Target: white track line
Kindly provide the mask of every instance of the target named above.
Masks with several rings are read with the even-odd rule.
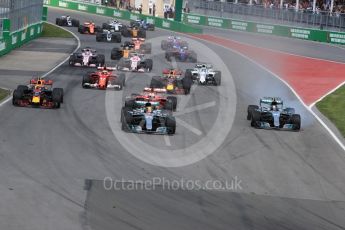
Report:
[[[164,139],[166,146],[171,146],[171,144],[169,136],[165,135],[164,134]]]
[[[203,135],[202,134],[202,131],[201,131],[196,128],[195,128],[186,122],[176,117],[175,118],[177,123],[178,123],[187,129],[199,136]]]
[[[213,107],[217,104],[215,103],[217,102],[213,101],[211,102],[210,102],[194,106],[187,108],[184,109],[184,110],[177,112],[174,113],[175,116],[177,116],[185,114],[190,113],[201,110],[206,109],[212,107]]]
[[[47,76],[53,72],[58,68],[63,65],[67,60],[68,62],[69,57],[68,55],[68,57],[49,71],[41,76],[43,78],[47,77]],[[76,48],[71,54],[75,52],[80,48],[81,44],[80,40],[78,36],[72,32],[62,27],[59,27],[62,29],[72,34],[76,39],[78,43],[77,47]],[[11,96],[7,98],[7,99],[0,103],[0,107],[2,106],[12,99],[12,96]],[[48,22],[45,23],[50,24],[56,26],[55,24]]]
[[[326,97],[334,92],[345,84],[345,81],[343,81],[343,82],[338,85],[338,86],[331,90],[327,93],[321,97],[311,104],[310,103],[309,108],[311,108],[315,106],[315,104],[322,100]]]
[[[222,47],[230,51],[239,55],[253,63],[266,71],[274,76],[285,84],[295,95],[306,109],[316,118],[319,122],[328,132],[334,140],[338,143],[341,148],[345,151],[345,147],[341,140],[337,137],[337,136],[326,124],[314,111],[312,111],[311,107],[307,106],[301,98],[293,88],[283,79],[279,76],[268,69],[266,67],[247,56],[239,52],[228,47],[222,45],[215,42],[187,35],[193,38],[204,41],[209,42]]]

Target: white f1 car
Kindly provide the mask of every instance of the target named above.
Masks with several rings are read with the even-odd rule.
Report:
[[[187,77],[192,77],[193,80],[200,84],[205,85],[213,85],[217,86],[221,85],[221,72],[219,71],[213,70],[213,66],[209,64],[202,63],[200,64],[196,64],[194,69],[187,69],[185,73],[186,78]]]
[[[102,25],[102,29],[109,30],[114,30],[116,32],[122,32],[122,30],[126,27],[123,24],[114,19],[112,19],[107,22],[108,23],[103,23]]]

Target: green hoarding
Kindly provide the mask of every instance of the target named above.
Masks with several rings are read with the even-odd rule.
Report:
[[[243,31],[264,34],[280,36],[321,42],[335,43],[340,44],[345,44],[345,33],[334,32],[307,28],[297,27],[292,27],[280,25],[268,24],[263,23],[259,23],[248,21],[228,19],[191,14],[183,14],[183,21],[186,23],[196,25],[204,25],[214,27]]]

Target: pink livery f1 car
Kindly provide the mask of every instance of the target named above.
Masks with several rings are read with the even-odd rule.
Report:
[[[153,60],[151,59],[145,59],[143,54],[140,54],[135,52],[131,52],[128,58],[121,58],[117,64],[116,69],[122,71],[141,72],[151,72],[153,65]]]
[[[102,54],[97,54],[96,50],[95,50],[88,47],[83,49],[82,48],[81,52],[77,52],[70,55],[69,61],[69,65],[72,66],[78,66],[95,67],[99,67],[104,66],[105,62],[105,56]]]

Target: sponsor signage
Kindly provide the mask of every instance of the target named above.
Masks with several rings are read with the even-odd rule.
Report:
[[[306,39],[309,39],[310,31],[311,30],[301,29],[291,28],[290,31],[291,37]]]

